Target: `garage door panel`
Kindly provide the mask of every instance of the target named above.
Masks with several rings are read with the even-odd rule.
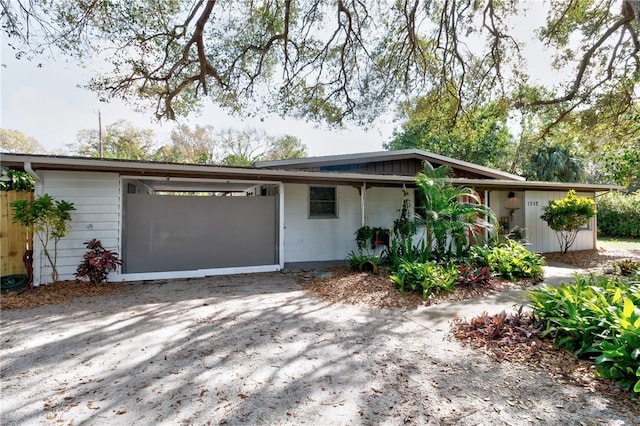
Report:
[[[127,194],[125,208],[125,261],[126,273],[176,271],[266,265],[277,264],[277,200],[275,196],[250,197],[214,197],[160,196],[141,194]]]

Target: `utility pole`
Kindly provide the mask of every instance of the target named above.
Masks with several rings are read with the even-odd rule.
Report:
[[[98,131],[99,145],[99,157],[103,159],[103,153],[102,134],[101,116],[101,112],[98,108],[97,112],[98,116],[99,127]]]

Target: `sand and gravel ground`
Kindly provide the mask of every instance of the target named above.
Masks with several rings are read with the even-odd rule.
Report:
[[[310,424],[355,425],[359,424],[554,425],[640,425],[640,402],[627,400],[621,393],[602,392],[574,384],[561,375],[531,365],[497,360],[462,344],[449,334],[448,319],[470,308],[492,310],[498,292],[479,295],[470,301],[449,300],[438,305],[382,308],[363,300],[354,304],[337,303],[315,295],[310,289],[309,272],[229,276],[192,280],[119,284],[99,294],[31,308],[5,309],[8,298],[2,298],[0,378],[2,386],[1,425],[44,424],[195,424]],[[438,321],[428,320],[437,311]]]

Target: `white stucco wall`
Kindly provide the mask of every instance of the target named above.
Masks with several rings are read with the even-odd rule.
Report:
[[[392,230],[394,220],[399,217],[403,199],[403,191],[399,188],[374,187],[367,189],[366,204],[366,222],[369,226],[376,227],[383,227]],[[408,190],[407,196],[411,203],[412,209],[414,206],[414,190]]]
[[[539,217],[543,214],[543,209],[550,201],[565,198],[568,192],[534,191],[526,191],[524,194],[524,206],[526,226],[526,234],[527,238],[531,244],[530,249],[535,252],[555,252],[560,251],[560,246],[557,240],[555,232]],[[588,229],[579,231],[574,244],[570,247],[569,251],[580,250],[596,249],[596,234],[597,230],[596,217],[590,218]],[[594,198],[594,193],[576,193],[580,197]]]
[[[349,250],[355,250],[354,232],[359,228],[361,220],[360,205],[360,197],[356,188],[344,186],[336,186],[338,218],[309,218],[309,186],[304,184],[285,184],[284,235],[284,263],[295,262],[322,261],[345,259]]]
[[[360,228],[362,219],[361,200],[358,189],[350,186],[337,186],[338,217],[329,219],[309,218],[309,185],[301,184],[285,184],[284,235],[284,263],[345,260],[350,251],[356,251],[355,232]],[[367,189],[365,219],[368,226],[392,227],[393,221],[399,214],[402,203],[402,190],[398,188],[381,188],[376,187]],[[410,198],[413,203],[413,192],[410,190]]]
[[[101,173],[58,171],[37,171],[42,180],[36,186],[36,196],[47,193],[57,200],[63,200],[74,203],[75,211],[71,212],[71,232],[59,242],[57,266],[60,280],[70,280],[75,278],[74,274],[86,250],[83,243],[94,238],[99,239],[105,248],[115,250],[120,254],[120,219],[121,203],[119,177],[117,173]],[[34,237],[34,284],[50,283],[51,279],[51,271],[37,238]]]

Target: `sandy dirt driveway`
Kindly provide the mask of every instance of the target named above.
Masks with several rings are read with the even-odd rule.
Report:
[[[613,402],[577,387],[556,384],[546,374],[508,363],[497,363],[447,338],[447,326],[430,328],[411,320],[403,311],[327,304],[302,291],[294,274],[274,273],[128,285],[122,293],[79,299],[72,304],[54,305],[34,309],[1,312],[1,363],[2,397],[1,425],[61,424],[87,425],[228,424],[311,424],[315,425],[404,424],[516,425],[537,424],[622,425],[640,423],[639,417],[617,407]]]

